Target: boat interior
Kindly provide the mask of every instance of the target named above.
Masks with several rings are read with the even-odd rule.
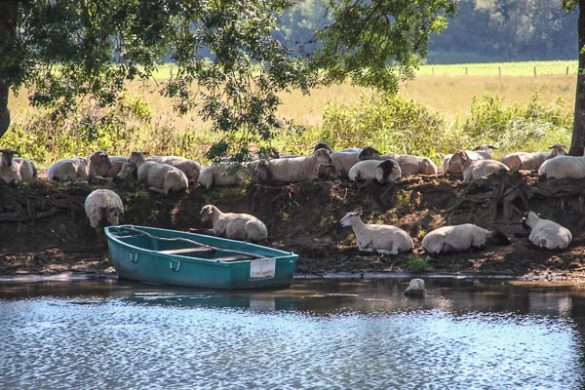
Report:
[[[247,261],[264,257],[255,254],[226,248],[220,248],[204,244],[190,239],[179,237],[169,238],[156,235],[137,228],[120,228],[111,231],[112,234],[127,244],[149,250],[156,251],[163,254],[184,256],[198,259],[224,262]]]

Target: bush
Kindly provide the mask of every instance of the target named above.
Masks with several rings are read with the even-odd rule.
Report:
[[[432,270],[430,263],[430,257],[421,255],[410,255],[404,267],[410,272],[416,273],[427,272]]]

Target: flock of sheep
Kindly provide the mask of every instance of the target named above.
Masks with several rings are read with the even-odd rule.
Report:
[[[217,186],[232,186],[248,182],[269,183],[287,183],[314,180],[320,178],[335,178],[348,179],[360,186],[376,183],[380,184],[395,183],[405,176],[447,174],[462,175],[464,182],[468,183],[499,171],[536,170],[541,178],[585,178],[585,157],[568,157],[565,145],[553,145],[550,152],[519,152],[506,155],[499,161],[490,158],[493,146],[483,145],[473,150],[459,150],[445,157],[441,170],[428,158],[408,155],[383,154],[371,147],[346,149],[335,151],[326,143],[320,142],[309,156],[280,156],[267,160],[252,158],[238,166],[224,160],[205,167],[195,161],[175,156],[146,156],[143,152],[132,152],[129,157],[113,157],[100,150],[88,156],[58,160],[47,169],[46,178],[51,181],[67,182],[104,180],[109,181],[124,181],[135,180],[146,185],[149,190],[163,194],[183,190],[197,183],[207,189]],[[506,245],[510,242],[501,232],[493,232],[472,224],[444,226],[430,232],[422,239],[422,247],[427,253],[434,254],[463,251],[485,247],[487,243]],[[413,250],[413,241],[407,232],[393,225],[365,224],[357,213],[349,212],[340,221],[343,226],[351,226],[357,238],[357,245],[360,250],[392,255]],[[230,238],[264,242],[268,234],[264,223],[252,215],[222,212],[214,205],[205,205],[201,211],[202,222],[210,221],[216,234]],[[552,221],[541,218],[530,211],[523,221],[532,229],[528,240],[538,247],[549,249],[565,249],[573,239],[569,230]],[[111,224],[118,224],[124,208],[120,197],[112,190],[100,189],[92,192],[85,201],[85,211],[93,228],[97,228],[106,220]],[[8,183],[27,182],[38,179],[38,170],[31,160],[13,157],[19,153],[10,149],[1,149],[2,157],[0,164],[0,179]]]

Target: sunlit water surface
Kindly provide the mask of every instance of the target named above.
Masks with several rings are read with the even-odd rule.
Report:
[[[429,280],[426,299],[407,299],[402,295],[407,280],[370,280],[366,281],[298,281],[290,289],[258,292],[225,292],[193,290],[104,281],[30,284],[0,283],[0,389],[114,388],[118,389],[267,388],[365,388],[494,389],[505,388],[577,389],[584,386],[583,360],[585,319],[585,291],[574,287],[549,288],[518,286],[499,281]]]

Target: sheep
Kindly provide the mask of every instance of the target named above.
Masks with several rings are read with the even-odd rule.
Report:
[[[350,180],[355,182],[359,185],[365,184],[366,185],[372,182],[375,182],[379,184],[394,183],[400,179],[402,175],[401,169],[398,163],[393,160],[386,160],[382,161],[378,160],[365,160],[357,163],[351,168],[348,175]]]
[[[414,297],[423,297],[425,293],[425,287],[424,280],[422,279],[416,278],[418,279],[414,279],[410,280],[409,284],[404,293],[405,296]]]
[[[90,222],[90,226],[96,230],[105,219],[110,225],[118,225],[120,221],[120,218],[124,211],[124,207],[121,198],[114,191],[106,189],[99,189],[91,192],[86,198],[84,205],[85,212]]]
[[[109,168],[103,165],[96,167],[96,175],[106,178],[115,178],[119,174],[122,169],[123,165],[129,162],[128,158],[124,157],[116,156],[109,156],[110,166]]]
[[[347,179],[348,177],[348,173],[352,166],[356,164],[359,160],[359,155],[363,149],[357,148],[348,148],[341,150],[337,151],[333,151],[331,147],[325,142],[320,142],[315,145],[314,150],[315,152],[319,149],[325,149],[329,151],[334,165],[337,172],[337,176],[340,178]]]
[[[340,224],[344,227],[351,226],[356,236],[359,251],[374,252],[386,255],[396,255],[400,252],[412,251],[413,246],[413,240],[404,230],[392,225],[386,225],[364,224],[358,212],[349,212],[340,220]]]
[[[491,159],[491,149],[497,149],[497,147],[490,145],[480,145],[471,151],[467,150],[465,151],[468,155],[471,160],[487,160]],[[454,164],[450,161],[454,154],[450,154],[445,156],[443,162],[443,174],[459,174],[459,175],[463,173],[462,167],[458,164]]]
[[[538,170],[538,176],[541,181],[548,179],[558,179],[569,178],[578,179],[585,178],[585,156],[576,157],[570,156],[560,155],[545,161]]]
[[[382,154],[372,147],[367,147],[360,152],[359,157],[360,161],[373,159],[376,160],[393,160],[397,162],[401,168],[402,176],[408,176],[417,174],[430,175],[435,175],[439,172],[433,161],[428,158],[409,155]]]
[[[510,240],[502,233],[497,231],[490,231],[473,224],[466,223],[461,225],[443,226],[428,233],[422,240],[422,247],[428,254],[437,254],[451,252],[465,251],[476,248],[479,249],[484,248],[488,242],[497,245],[506,245],[510,244]]]
[[[244,168],[248,165],[240,166],[223,162],[217,162],[203,169],[198,178],[199,184],[207,189],[209,189],[215,186],[234,186],[239,185],[249,179],[249,172]]]
[[[256,175],[273,181],[286,183],[302,181],[314,180],[319,177],[320,165],[333,163],[330,153],[327,149],[322,148],[315,151],[314,155],[308,156],[274,159],[262,164],[256,164]]]
[[[202,169],[202,165],[196,161],[187,159],[182,157],[174,156],[154,156],[146,158],[146,161],[152,161],[169,165],[173,166],[179,169],[185,173],[190,184],[197,183],[200,173]]]
[[[560,155],[565,155],[568,153],[565,145],[559,144],[550,146],[551,152],[517,152],[508,154],[501,158],[501,162],[508,166],[513,171],[526,170],[537,171],[545,161]]]
[[[186,189],[189,185],[187,177],[183,171],[170,165],[159,163],[152,161],[145,161],[143,152],[132,152],[128,162],[134,164],[137,170],[136,174],[138,183],[146,183],[149,190],[155,192],[167,195],[171,191],[180,191]],[[127,164],[127,169],[131,170],[132,166]]]
[[[13,183],[17,184],[23,182],[30,182],[37,178],[38,174],[37,168],[32,161],[22,158],[14,158],[14,155],[20,155],[20,153],[15,150],[9,149],[1,149],[2,157],[0,164],[0,179],[7,183]]]
[[[81,157],[76,157],[57,161],[50,166],[47,171],[47,178],[51,181],[91,181],[100,177],[97,173],[97,171],[102,172],[111,168],[111,163],[107,154],[103,151],[96,151],[87,158]]]
[[[539,217],[536,213],[529,211],[523,219],[523,224],[531,229],[529,240],[532,244],[540,248],[551,249],[551,250],[558,249],[563,250],[568,247],[572,240],[572,234],[568,229],[553,221]]]
[[[462,167],[464,183],[470,183],[470,182],[492,174],[499,171],[507,171],[511,170],[503,163],[495,160],[472,160],[466,151],[458,150],[451,159],[451,164],[458,165]]]
[[[214,233],[228,238],[258,242],[265,241],[268,235],[266,225],[257,218],[249,214],[241,213],[223,213],[218,207],[209,204],[204,206],[201,210],[201,219],[203,223],[211,221]]]

